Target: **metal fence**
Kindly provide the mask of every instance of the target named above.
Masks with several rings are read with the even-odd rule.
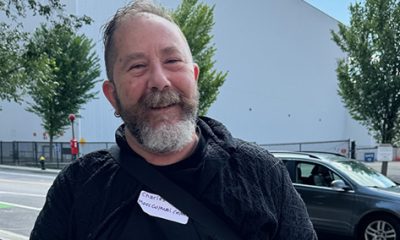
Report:
[[[57,142],[53,143],[53,159],[50,159],[50,147],[49,142],[28,142],[16,141],[10,142],[0,141],[0,164],[35,167],[40,167],[39,157],[43,155],[46,158],[45,163],[46,167],[49,168],[61,169],[72,161],[70,142]],[[338,153],[352,158],[364,161],[376,161],[377,151],[377,146],[356,146],[355,142],[348,140],[337,140],[335,141],[307,142],[291,143],[265,144],[259,144],[269,150],[300,151],[317,151]],[[88,142],[78,144],[79,150],[79,156],[98,150],[109,148],[116,143],[112,142]],[[400,160],[400,148],[396,148],[395,160]]]
[[[361,160],[369,162],[377,161],[377,152],[378,146],[360,146],[358,147],[357,148],[356,160]]]
[[[53,159],[50,159],[50,146],[49,142],[24,142],[18,141],[8,142],[0,141],[0,164],[9,165],[25,166],[36,167],[40,167],[39,157],[43,155],[46,158],[45,163],[47,168],[53,168],[60,169],[72,161],[70,142],[53,142]],[[88,142],[90,143],[84,143],[78,144],[79,150],[79,157],[85,154],[96,150],[108,148],[115,143],[111,142],[106,142],[94,143]]]
[[[349,139],[347,140],[324,141],[318,142],[310,142],[290,143],[268,144],[260,144],[264,147],[269,150],[274,150],[295,151],[312,151],[331,152],[338,153],[344,155],[348,157],[354,156],[355,147],[355,143]]]
[[[355,141],[347,140],[339,140],[335,141],[313,142],[292,143],[272,144],[260,144],[264,147],[269,150],[297,151],[311,151],[332,152],[341,154],[350,158],[362,161],[369,162],[377,161],[378,153],[378,146],[358,146]],[[394,146],[393,151],[393,161],[400,161],[400,148]]]

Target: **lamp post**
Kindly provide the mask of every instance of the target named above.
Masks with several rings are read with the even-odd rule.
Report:
[[[71,156],[72,160],[75,160],[78,153],[78,149],[77,140],[75,139],[74,130],[74,125],[75,115],[73,114],[69,114],[68,118],[71,122],[72,134],[72,138],[70,142],[71,152]]]

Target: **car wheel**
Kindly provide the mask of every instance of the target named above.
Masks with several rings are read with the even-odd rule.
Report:
[[[386,215],[382,215],[384,216],[370,218],[363,222],[360,229],[359,236],[358,240],[400,240],[400,222],[396,218]]]

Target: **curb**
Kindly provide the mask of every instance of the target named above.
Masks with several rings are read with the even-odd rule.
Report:
[[[29,237],[18,234],[11,232],[3,230],[0,229],[0,240],[29,240]]]
[[[23,166],[19,166],[1,165],[0,163],[0,169],[5,169],[29,172],[41,173],[46,174],[51,174],[56,175],[62,170],[54,169],[50,169],[42,170],[38,168],[28,167]]]

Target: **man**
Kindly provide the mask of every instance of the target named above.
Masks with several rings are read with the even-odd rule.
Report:
[[[304,204],[294,189],[282,162],[272,157],[266,150],[233,137],[221,123],[209,118],[197,116],[199,96],[196,82],[200,72],[199,68],[193,61],[188,44],[181,31],[162,8],[148,1],[138,1],[118,11],[112,20],[106,25],[104,33],[105,57],[108,80],[103,83],[103,92],[114,108],[116,116],[121,116],[124,124],[116,130],[116,140],[122,157],[118,160],[107,151],[99,151],[86,155],[62,171],[49,191],[45,205],[38,218],[31,235],[32,240],[83,239],[223,239],[217,236],[210,236],[205,226],[192,219],[190,213],[182,213],[184,220],[180,221],[174,216],[163,216],[157,212],[150,213],[146,207],[159,206],[164,200],[145,183],[131,176],[123,165],[124,157],[131,161],[144,161],[196,198],[222,220],[242,239],[256,239],[309,240],[317,239]],[[148,199],[160,202],[149,204]],[[171,208],[175,209],[174,202],[170,202]]]

